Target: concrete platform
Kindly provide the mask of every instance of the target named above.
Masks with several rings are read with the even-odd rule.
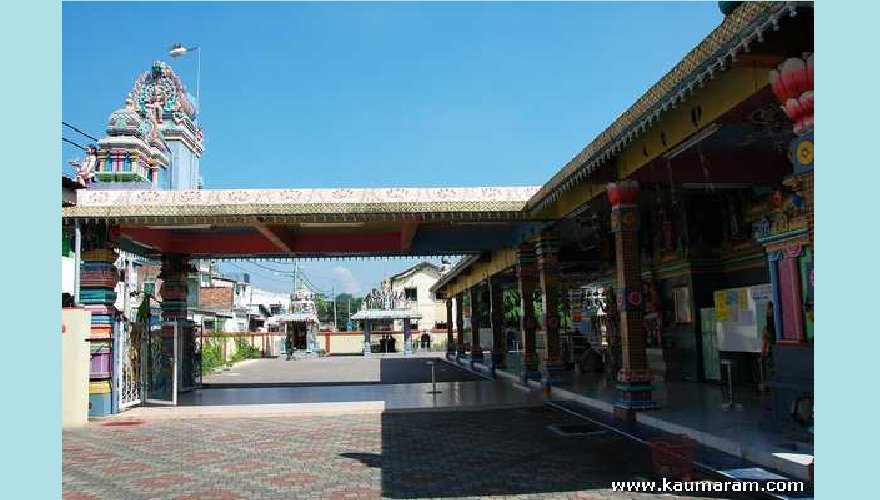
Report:
[[[687,435],[698,443],[801,479],[808,479],[808,466],[813,460],[812,447],[808,444],[798,445],[798,438],[803,438],[792,427],[769,427],[763,424],[763,410],[760,399],[754,391],[740,390],[735,391],[734,401],[741,404],[741,408],[723,409],[720,389],[709,384],[692,382],[668,382],[658,385],[659,390],[654,393],[660,409],[637,414],[638,423],[670,433]],[[600,375],[567,373],[564,386],[553,387],[551,399],[575,401],[588,407],[608,413],[612,412],[616,395],[613,385]],[[509,373],[498,370],[499,378],[518,384],[519,378]],[[536,390],[541,385],[533,381],[528,385]]]

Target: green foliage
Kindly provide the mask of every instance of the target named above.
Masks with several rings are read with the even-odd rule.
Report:
[[[230,361],[234,363],[246,359],[256,358],[261,356],[260,350],[251,346],[247,339],[240,337],[235,339],[236,347]]]
[[[202,346],[201,351],[202,373],[205,374],[209,373],[223,365],[222,354],[222,348],[221,343],[212,339],[207,339]]]
[[[235,349],[230,358],[229,364],[223,358],[223,345],[226,341],[224,337],[207,338],[201,347],[202,373],[207,374],[218,368],[246,359],[254,358],[258,358],[262,355],[260,349],[250,346],[248,339],[241,337],[235,339]]]
[[[521,315],[521,310],[519,296],[518,292],[514,290],[504,290],[503,294],[504,314],[504,322],[509,327],[518,327]]]

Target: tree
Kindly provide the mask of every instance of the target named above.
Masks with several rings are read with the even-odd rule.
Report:
[[[355,298],[351,293],[341,293],[336,296],[336,315],[337,327],[341,329],[347,328],[348,323],[351,315],[353,315],[360,309],[363,299],[361,298]],[[332,308],[333,304],[331,302],[330,306],[331,322],[333,312]]]
[[[322,293],[312,295],[315,304],[318,317],[321,323],[329,323],[333,321],[333,317],[332,302],[328,300]]]

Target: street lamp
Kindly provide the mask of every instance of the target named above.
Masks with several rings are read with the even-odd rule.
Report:
[[[188,48],[183,45],[178,43],[171,46],[168,52],[169,56],[174,58],[181,57],[192,51],[196,51],[197,55],[196,96],[196,100],[199,112],[200,112],[200,93],[199,95],[200,87],[200,59],[201,51],[199,46],[189,47]]]

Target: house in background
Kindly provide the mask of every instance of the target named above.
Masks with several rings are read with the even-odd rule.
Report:
[[[445,335],[446,329],[446,301],[436,300],[431,288],[450,267],[445,263],[441,266],[425,261],[394,275],[387,277],[382,284],[383,289],[389,290],[395,295],[403,296],[407,308],[421,315],[421,319],[411,321],[413,331],[424,331],[441,330]],[[403,327],[402,320],[395,320],[393,330],[402,331]],[[453,310],[453,319],[455,316],[455,310]]]

